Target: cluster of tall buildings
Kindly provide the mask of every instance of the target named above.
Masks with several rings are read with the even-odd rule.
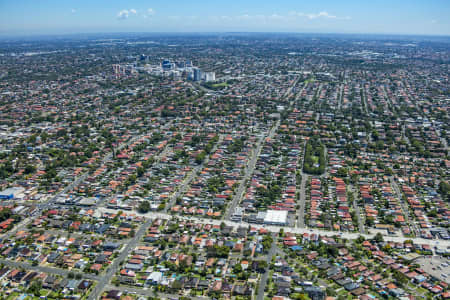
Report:
[[[116,78],[119,78],[123,76],[136,74],[137,72],[135,65],[127,64],[121,65],[123,64],[114,64],[113,67],[114,74]]]
[[[161,63],[161,68],[163,72],[167,72],[175,74],[180,73],[181,76],[185,77],[189,80],[196,81],[203,81],[208,82],[215,81],[215,72],[203,72],[199,67],[194,67],[191,61],[172,62],[169,60],[163,60]]]
[[[123,76],[136,74],[139,72],[146,72],[153,75],[162,76],[169,76],[175,78],[186,78],[189,80],[199,82],[201,81],[208,82],[216,81],[215,72],[206,72],[197,67],[193,66],[192,62],[188,60],[186,61],[181,61],[173,62],[169,60],[164,60],[158,65],[152,65],[148,64],[148,56],[144,55],[140,55],[136,61],[136,62],[129,64],[113,64],[114,77],[119,78]],[[143,62],[145,65],[141,66]]]

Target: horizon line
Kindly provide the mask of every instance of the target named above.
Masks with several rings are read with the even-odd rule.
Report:
[[[421,37],[439,37],[450,38],[450,34],[441,34],[397,33],[369,33],[347,32],[313,32],[315,31],[307,32],[283,31],[130,31],[104,32],[100,31],[98,32],[77,32],[69,33],[71,32],[61,33],[4,33],[0,32],[0,38],[24,38],[35,37],[33,38],[42,37],[67,36],[86,35],[109,35],[132,34],[165,34],[169,35],[178,34],[182,35],[185,34],[227,34],[287,34],[310,35],[356,35],[379,36],[398,36]]]

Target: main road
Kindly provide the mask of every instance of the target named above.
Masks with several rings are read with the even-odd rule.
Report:
[[[257,229],[263,228],[274,233],[278,233],[281,228],[286,232],[297,234],[303,234],[305,233],[331,237],[334,236],[339,236],[343,238],[354,240],[361,236],[367,239],[372,239],[375,235],[375,233],[369,233],[365,234],[348,232],[344,232],[324,230],[309,228],[302,228],[286,226],[261,225],[248,223],[243,221],[241,222],[237,222],[225,220],[219,220],[189,216],[173,215],[161,212],[149,212],[144,214],[135,213],[138,215],[153,219],[172,219],[176,218],[180,220],[190,221],[203,224],[219,225],[223,222],[228,226],[238,227],[243,226],[251,226]],[[384,235],[384,241],[403,242],[411,239],[416,244],[430,244],[438,242],[442,248],[450,247],[450,240],[432,240],[420,238],[411,238],[405,237]],[[99,208],[100,211],[105,212],[117,212],[118,210],[103,208]]]

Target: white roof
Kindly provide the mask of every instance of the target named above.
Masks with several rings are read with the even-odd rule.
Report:
[[[17,195],[17,194],[22,193],[25,189],[22,187],[10,187],[0,192],[1,196],[2,195],[8,196],[12,194],[15,198]]]
[[[148,280],[150,280],[154,282],[160,282],[162,280],[162,276],[163,276],[162,272],[154,272],[152,273],[151,273],[147,279]]]
[[[282,223],[286,223],[288,214],[288,212],[283,210],[268,210],[264,219],[264,222],[267,223],[276,223],[280,224]]]

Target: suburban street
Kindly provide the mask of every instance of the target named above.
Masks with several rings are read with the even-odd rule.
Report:
[[[62,276],[67,277],[69,273],[71,273],[75,275],[81,276],[81,278],[93,280],[99,280],[100,276],[84,273],[83,272],[71,271],[64,269],[51,267],[41,266],[34,266],[30,264],[22,262],[12,261],[10,260],[0,259],[0,264],[13,268],[21,268],[26,270],[30,270],[52,274],[58,275]]]
[[[257,295],[256,299],[259,300],[264,300],[264,295],[269,273],[270,273],[270,269],[271,268],[267,267],[264,273],[262,274],[259,286],[257,291]],[[268,252],[266,260],[268,266],[270,266],[270,265],[273,255],[275,255],[277,248],[276,243],[277,245],[277,235],[276,233],[272,233],[272,235],[273,241],[271,247]]]
[[[449,149],[449,148],[446,137],[442,135],[442,134],[441,130],[437,130],[437,132],[443,145],[445,150],[448,151]]]
[[[276,124],[272,127],[267,136],[262,136],[259,140],[257,145],[251,155],[252,155],[246,168],[244,177],[241,180],[237,191],[234,195],[232,201],[227,209],[225,216],[225,220],[230,220],[237,206],[240,202],[246,189],[247,185],[247,181],[250,180],[255,168],[258,157],[264,144],[266,138],[272,138],[278,128],[280,124],[280,120],[277,120]]]
[[[411,220],[411,217],[409,211],[408,204],[403,201],[402,194],[400,189],[393,176],[391,176],[390,179],[391,185],[393,188],[396,194],[404,215],[405,217],[406,224],[407,224],[412,227],[413,230],[416,236],[420,236],[420,232],[417,226],[413,220]]]
[[[102,275],[98,283],[94,289],[90,294],[88,298],[90,300],[94,300],[99,298],[105,287],[111,280],[112,278],[119,269],[122,262],[126,259],[129,254],[136,246],[140,241],[146,233],[148,228],[152,225],[152,219],[147,219],[144,224],[142,224],[136,233],[134,237],[125,247],[118,256],[108,268],[106,271],[106,274]]]
[[[299,203],[299,208],[297,214],[298,214],[297,218],[298,218],[296,225],[296,227],[305,228],[304,215],[306,204],[306,185],[308,181],[309,178],[307,174],[303,172],[304,158],[305,157],[306,145],[307,141],[305,141],[303,145],[302,163],[300,168],[301,180],[300,188]]]
[[[304,228],[305,226],[304,216],[306,204],[306,184],[308,181],[309,177],[310,176],[302,172],[301,173],[302,175],[300,189],[299,201],[298,218],[296,225],[296,227]]]
[[[169,200],[164,209],[164,212],[168,212],[171,207],[173,207],[176,202],[177,198],[184,194],[189,185],[192,181],[193,179],[197,177],[198,173],[202,170],[205,165],[207,165],[210,159],[210,155],[208,155],[201,164],[193,168],[193,169],[187,176],[183,181],[177,188],[175,192],[173,193],[169,199]],[[214,153],[217,149],[218,145],[223,141],[223,135],[219,135],[219,139],[217,143],[216,143],[210,153]]]
[[[350,191],[353,195],[353,202],[352,204],[355,211],[355,214],[357,218],[358,222],[358,228],[360,233],[364,233],[366,232],[364,226],[364,221],[361,216],[360,207],[359,207],[357,199],[358,199],[358,195],[357,191],[354,190],[353,186],[349,186]]]
[[[278,119],[274,126],[270,130],[266,136],[262,136],[258,141],[257,145],[252,153],[246,168],[244,177],[241,180],[236,193],[234,195],[232,201],[228,207],[225,214],[224,219],[226,220],[230,220],[241,200],[246,190],[247,186],[247,181],[250,180],[255,168],[260,153],[266,138],[272,139],[274,135],[280,124],[280,120]],[[290,98],[293,89],[301,77],[297,77],[291,85],[286,91],[281,98]]]

